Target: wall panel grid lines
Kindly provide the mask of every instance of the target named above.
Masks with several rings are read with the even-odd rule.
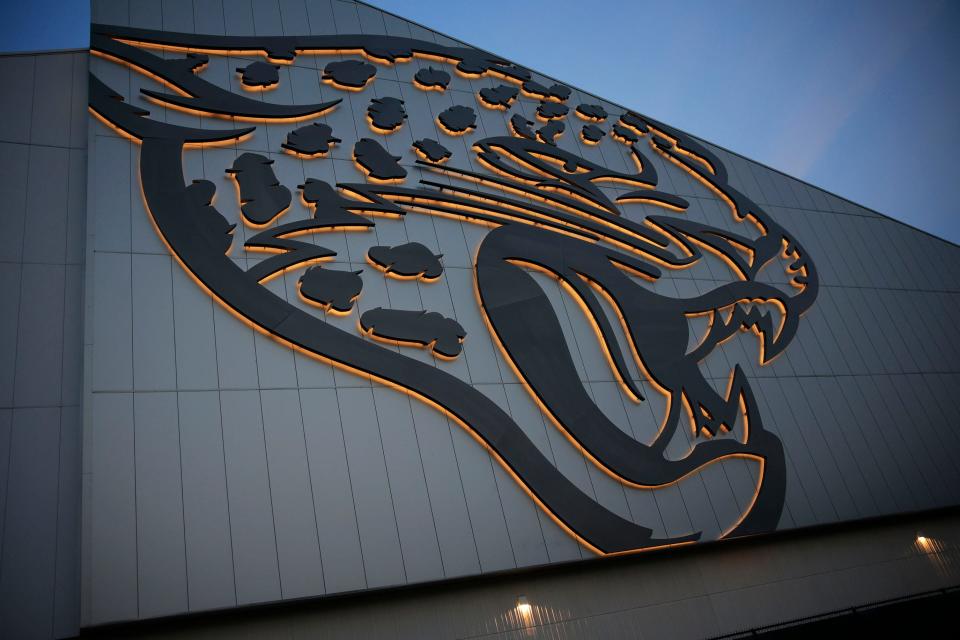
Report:
[[[725,537],[757,504],[757,485],[782,478],[770,529],[791,529],[952,506],[960,500],[960,474],[951,399],[958,390],[960,280],[957,248],[695,138],[726,167],[730,187],[761,209],[767,227],[738,220],[714,190],[641,139],[637,147],[658,176],[657,188],[686,202],[685,214],[647,202],[612,203],[634,190],[638,168],[629,146],[607,135],[625,109],[571,88],[564,132],[537,151],[580,160],[621,180],[589,182],[566,205],[524,189],[498,190],[489,181],[501,177],[475,146],[496,138],[501,161],[520,119],[541,131],[547,124],[535,85],[518,92],[505,111],[486,107],[479,96],[510,83],[493,74],[464,74],[441,55],[384,63],[386,53],[339,46],[333,54],[297,56],[285,65],[243,47],[207,54],[206,64],[183,74],[183,52],[147,48],[164,72],[260,115],[240,118],[164,107],[160,81],[102,56],[0,58],[25,89],[1,98],[0,110],[18,114],[0,125],[0,187],[11,207],[0,221],[0,288],[15,305],[0,310],[0,477],[7,477],[0,514],[0,619],[53,620],[52,636],[72,628],[415,584],[593,558],[598,548],[546,505],[553,499],[530,488],[504,456],[509,442],[523,441],[523,455],[606,520],[657,540]],[[196,212],[192,239],[225,249],[224,270],[265,270],[278,256],[246,248],[290,223],[307,224],[364,199],[354,191],[322,191],[316,212],[298,187],[312,180],[378,191],[473,188],[469,207],[408,206],[403,217],[361,210],[373,227],[338,225],[319,233],[279,237],[321,261],[319,270],[283,269],[255,289],[276,313],[259,325],[228,292],[201,278],[167,236],[140,162],[151,152],[85,112],[87,66],[96,77],[157,125],[205,130],[255,126],[243,139],[184,150],[171,187],[182,211]],[[342,0],[169,0],[152,3],[94,0],[92,22],[126,28],[228,37],[329,36],[414,38],[430,51],[462,44],[368,5]],[[642,318],[660,331],[635,358],[636,336],[623,330],[631,311],[595,280],[615,278],[585,259],[568,233],[582,224],[632,230],[618,243],[590,243],[620,251],[658,215],[699,252],[691,264],[647,279],[615,268],[617,285],[656,306],[705,299],[710,307]],[[534,210],[541,233],[555,208],[575,220],[540,246],[530,237],[506,247],[591,272],[598,287],[521,267],[499,276],[517,287],[498,299],[479,274],[506,216]],[[613,628],[635,628],[657,607],[690,621],[693,634],[744,623],[725,608],[757,584],[704,587],[695,568],[676,567],[677,598],[595,612]],[[603,431],[621,454],[652,443],[672,419],[676,425],[657,453],[670,466],[705,444],[732,447],[762,430],[775,445],[763,456],[724,455],[671,482],[631,482],[636,457],[599,455],[603,441],[578,442]],[[331,357],[312,357],[304,344],[320,334],[371,347],[421,377],[388,385]],[[38,571],[52,588],[70,579],[83,596],[80,622],[57,599],[24,605],[14,577],[25,571],[11,544],[49,551]],[[675,402],[647,367],[649,353],[675,348],[676,370],[733,313],[744,319],[687,369]],[[482,443],[475,425],[411,388],[436,375],[495,428],[515,425]],[[410,337],[359,325],[379,312],[435,312],[448,334]],[[80,461],[64,453],[83,438],[82,571],[59,561],[71,551],[59,531],[80,509],[69,476]],[[839,553],[816,561],[846,595],[867,575],[888,586],[900,570],[846,568]],[[489,600],[461,632],[488,636],[514,629],[508,604]],[[523,360],[517,337],[551,347],[548,374],[570,393],[536,396],[540,360]],[[820,285],[813,304],[796,303],[798,266],[781,254],[794,241]],[[375,262],[376,247],[396,258],[397,246],[424,262],[420,277],[397,278]],[[311,277],[334,279],[349,313],[327,312],[305,293]],[[752,278],[765,295],[737,294],[747,254],[773,246],[771,267]],[[587,144],[575,108],[590,103],[608,111],[601,143]],[[264,115],[280,105],[317,104],[341,100],[320,116],[267,122]],[[319,131],[338,140],[313,159],[281,146]],[[451,153],[442,171],[426,168],[412,144],[429,137]],[[73,77],[70,109],[36,101],[53,87],[48,75]],[[375,74],[361,91],[346,91],[329,77],[337,68]],[[499,221],[481,224],[463,214],[507,198]],[[511,325],[496,309],[533,300],[539,305]],[[398,185],[367,180],[373,163],[406,176]],[[271,338],[297,322],[314,323],[304,341]],[[609,202],[620,215],[607,225],[582,203]],[[470,130],[455,136],[442,121],[470,109]],[[34,504],[16,492],[32,483],[58,500]],[[552,612],[558,635],[594,629]],[[397,131],[371,125],[398,104],[403,100]],[[276,80],[263,91],[250,91],[243,78],[260,72]],[[424,90],[423,77],[444,70],[446,90]],[[554,163],[541,169],[562,185],[575,184]],[[793,341],[781,351],[774,339],[780,319]],[[34,454],[52,471],[42,476],[21,461]],[[804,594],[824,588],[824,578],[805,574]],[[787,242],[759,243],[769,229],[782,230]],[[549,93],[556,81],[533,71],[531,79]],[[730,394],[740,375],[746,383],[742,404]],[[480,182],[460,180],[451,167],[485,177]],[[27,521],[55,533],[30,537]],[[354,152],[362,138],[375,161]],[[425,277],[436,260],[440,277]]]
[[[2,71],[12,82],[0,99],[3,121],[0,125],[0,192],[5,206],[0,221],[0,285],[5,303],[0,310],[0,635],[7,637],[63,637],[76,635],[79,628],[80,573],[82,398],[82,335],[84,300],[84,242],[87,165],[86,145],[87,55],[84,51],[33,55],[0,56]]]

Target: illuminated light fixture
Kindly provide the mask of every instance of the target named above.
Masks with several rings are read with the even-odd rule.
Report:
[[[916,535],[916,542],[917,546],[924,550],[926,550],[932,546],[933,540],[929,537],[925,535],[923,531],[918,531]]]
[[[525,595],[521,595],[517,597],[516,606],[516,610],[521,616],[525,618],[529,617],[532,612],[532,607]]]

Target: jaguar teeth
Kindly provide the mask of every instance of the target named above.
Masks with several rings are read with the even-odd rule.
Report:
[[[718,310],[725,326],[730,329],[737,328],[744,330],[757,329],[765,329],[763,319],[768,322],[773,334],[766,337],[771,342],[776,342],[784,327],[786,318],[779,305],[768,299],[740,300],[735,304]],[[741,326],[736,328],[730,325],[734,322],[739,322]],[[734,315],[734,308],[740,307],[740,313]]]

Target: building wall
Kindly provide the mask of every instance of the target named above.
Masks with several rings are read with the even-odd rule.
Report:
[[[0,635],[11,638],[75,636],[79,623],[80,470],[81,447],[83,274],[85,245],[87,52],[0,56],[0,72],[6,83],[0,98],[0,333]]]
[[[250,329],[216,304],[173,261],[148,220],[138,185],[138,147],[91,118],[89,136],[84,420],[83,624],[90,625],[415,583],[591,558],[593,553],[560,530],[464,430],[406,395],[310,359]],[[748,335],[726,343],[703,362],[707,379],[722,388],[734,363],[745,367],[767,428],[780,436],[787,453],[787,499],[779,528],[788,529],[957,504],[960,485],[949,399],[957,387],[958,338],[950,320],[958,305],[958,252],[951,245],[723,150],[716,150],[739,188],[800,239],[820,270],[822,290],[789,349],[769,366],[759,367],[757,341]],[[721,530],[749,498],[756,471],[744,460],[729,461],[656,492],[634,490],[602,473],[545,420],[488,336],[472,292],[474,253],[486,230],[468,223],[411,214],[403,221],[378,220],[373,233],[325,236],[322,243],[337,249],[336,268],[366,269],[359,311],[382,307],[434,310],[456,318],[469,332],[462,357],[450,364],[408,347],[396,349],[449,371],[498,403],[563,473],[605,508],[665,535]],[[236,147],[188,151],[184,156],[185,178],[211,180],[218,188],[217,210],[237,222],[236,186],[223,172],[247,150],[271,157],[281,183],[293,189],[309,176],[333,182],[363,182],[350,156],[357,138],[376,138],[417,178],[411,141],[431,136],[454,150],[454,161],[470,164],[470,144],[483,137],[508,134],[506,115],[478,106],[475,93],[495,81],[455,77],[445,94],[420,91],[410,81],[424,61],[378,67],[378,79],[362,93],[340,92],[319,82],[326,59],[303,56],[280,70],[281,84],[262,100],[300,103],[343,98],[343,104],[323,119],[342,141],[325,160],[302,161],[280,151],[279,144],[297,124],[263,126]],[[448,43],[444,37],[360,3],[326,0],[131,3],[94,1],[93,22],[171,31],[235,35],[383,33]],[[584,317],[556,285],[544,280],[562,322],[585,388],[616,424],[636,437],[655,427],[663,401],[636,405],[624,400]],[[397,244],[414,239],[443,254],[444,276],[438,283],[396,282],[369,267],[363,257],[368,246]],[[108,60],[91,58],[90,71],[156,120],[214,128],[223,121],[180,113],[143,100],[138,89],[160,85]],[[730,215],[713,194],[652,155],[666,189],[691,200],[690,218],[728,227]],[[662,293],[690,297],[724,282],[719,263],[705,259],[698,270],[678,271],[656,283]],[[370,97],[402,97],[410,118],[390,137],[372,133],[364,117]],[[582,146],[574,134],[579,124],[572,116],[559,146],[619,170],[628,168],[622,146],[608,139],[595,149]],[[440,111],[454,104],[470,105],[481,119],[476,133],[446,138],[433,123]],[[213,56],[202,77],[239,93],[236,69],[246,59]],[[240,245],[254,233],[239,224],[231,255],[242,266],[259,260]],[[295,276],[266,285],[298,306]],[[575,90],[567,103],[597,102],[616,115],[624,109]],[[532,120],[537,102],[521,96],[515,108]],[[295,200],[285,219],[307,218],[308,210]],[[352,331],[357,311],[349,318],[326,321]],[[639,218],[650,210],[639,204],[624,214]]]
[[[183,617],[132,626],[102,627],[92,637],[122,637],[166,638],[299,637],[392,639],[417,638],[561,639],[566,638],[603,638],[611,640],[642,638],[696,639],[743,633],[771,625],[957,588],[960,521],[955,511],[847,527],[825,527],[799,535],[785,535],[621,558],[607,559],[438,585],[253,609]],[[912,621],[919,636],[935,635],[940,631],[921,618]],[[516,609],[518,597],[525,596],[531,608],[528,615]],[[923,545],[915,543],[918,529],[931,538]]]

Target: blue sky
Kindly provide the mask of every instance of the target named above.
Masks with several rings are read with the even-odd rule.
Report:
[[[960,177],[956,177],[955,150],[960,144],[960,2],[919,0],[894,2],[884,0],[804,1],[612,1],[591,4],[540,0],[418,0],[379,0],[377,6],[664,121],[749,157],[955,242],[960,242]],[[87,44],[88,3],[62,0],[1,1],[0,51],[81,47]]]

